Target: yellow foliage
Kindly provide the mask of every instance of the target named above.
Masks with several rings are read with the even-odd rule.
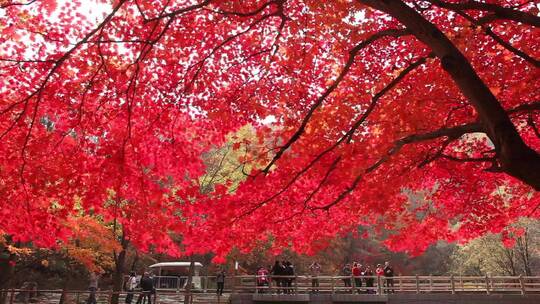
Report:
[[[33,253],[33,250],[29,248],[23,247],[24,248],[20,248],[10,245],[7,246],[7,251],[18,256],[20,256],[29,255]]]

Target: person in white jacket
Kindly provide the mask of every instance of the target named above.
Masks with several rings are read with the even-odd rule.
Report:
[[[134,296],[134,292],[137,287],[137,283],[138,284],[135,272],[131,272],[129,277],[126,283],[125,287],[127,292],[128,292],[126,297],[125,302],[127,304],[131,304],[132,301]]]

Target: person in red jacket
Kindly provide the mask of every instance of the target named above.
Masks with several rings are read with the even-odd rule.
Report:
[[[383,286],[381,287],[387,286],[386,285],[385,282],[379,277],[384,276],[384,269],[381,264],[377,264],[376,270],[375,272],[378,278],[377,279],[378,284],[382,284]],[[381,289],[379,290],[383,291],[382,287]]]
[[[258,290],[259,293],[264,293],[267,288],[268,288],[269,284],[269,271],[264,267],[260,267],[258,271],[257,272],[257,286],[259,287]]]
[[[381,264],[377,264],[376,273],[377,276],[383,276],[384,274],[384,270]]]
[[[357,293],[361,294],[362,281],[361,277],[362,273],[362,269],[360,264],[355,262],[353,265],[352,272],[354,280],[354,283],[357,290]]]

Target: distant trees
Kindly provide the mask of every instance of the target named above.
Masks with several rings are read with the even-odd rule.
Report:
[[[515,227],[515,232],[511,235],[489,234],[472,241],[468,244],[458,247],[452,256],[452,261],[451,272],[464,275],[483,275],[487,274],[496,275],[532,275],[537,274],[540,269],[540,222],[528,219],[522,219]]]

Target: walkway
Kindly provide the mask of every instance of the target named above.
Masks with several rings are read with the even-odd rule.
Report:
[[[393,282],[383,277],[361,277],[362,286],[355,286],[355,278],[339,276],[320,276],[316,278],[301,275],[289,277],[270,277],[272,284],[265,286],[257,286],[257,276],[244,276],[228,277],[226,281],[226,289],[223,297],[217,297],[215,293],[215,277],[203,277],[201,287],[192,293],[194,304],[201,303],[211,304],[220,303],[245,304],[262,303],[312,303],[316,304],[355,303],[442,303],[481,304],[485,303],[512,304],[522,303],[527,304],[540,303],[540,277],[516,276],[518,277],[460,276],[401,276],[393,278]],[[38,296],[25,302],[26,290],[8,290],[7,304],[23,303],[28,302],[50,304],[58,304],[64,292],[64,303],[75,304],[84,304],[89,294],[85,291],[40,290]],[[156,298],[158,304],[180,303],[184,302],[184,290],[176,288],[158,288]],[[112,291],[98,291],[98,304],[108,304],[113,294]],[[291,287],[277,286],[276,281],[291,281]],[[120,303],[124,303],[126,292],[120,292]],[[373,287],[366,287],[366,282],[369,282],[373,279]],[[156,282],[160,282],[161,278],[157,277]],[[352,286],[347,286],[350,279]]]

